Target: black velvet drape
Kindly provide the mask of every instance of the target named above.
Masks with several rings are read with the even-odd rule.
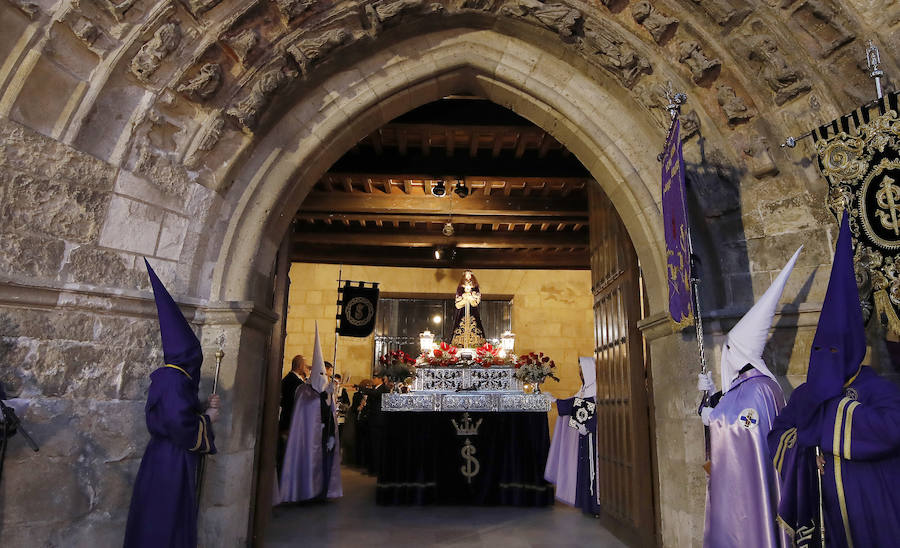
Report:
[[[410,412],[385,412],[384,449],[378,472],[376,503],[386,505],[402,505],[447,504],[541,506],[553,504],[553,487],[543,479],[549,445],[549,431],[546,413],[470,413],[472,425],[481,420],[477,435],[459,435],[450,419],[463,424],[463,412],[422,413]],[[467,462],[461,452],[467,439],[475,449],[472,456],[478,460],[478,473],[468,477],[463,471],[474,472],[474,462]]]

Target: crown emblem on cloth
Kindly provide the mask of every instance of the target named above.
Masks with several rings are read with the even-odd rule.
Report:
[[[478,435],[478,430],[483,419],[479,419],[474,424],[468,412],[464,412],[460,424],[455,419],[451,419],[451,421],[456,430],[457,436],[473,436]]]

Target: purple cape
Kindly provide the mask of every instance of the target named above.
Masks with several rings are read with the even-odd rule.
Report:
[[[146,422],[151,438],[145,451],[135,482],[127,524],[124,544],[126,548],[155,548],[163,546],[175,548],[196,547],[197,541],[196,473],[200,453],[216,453],[213,433],[208,415],[202,415],[194,384],[183,371],[170,367],[162,367],[152,373],[146,408]]]
[[[342,486],[340,474],[340,445],[336,420],[332,422],[334,429],[333,435],[335,442],[333,449],[329,451],[323,442],[321,396],[308,384],[303,384],[297,389],[295,403],[280,480],[280,502],[295,502],[319,498],[334,498],[342,496]],[[334,417],[334,408],[329,406],[330,411]]]
[[[820,407],[814,417],[825,462],[825,471],[822,481],[826,545],[865,547],[895,546],[900,538],[900,390],[867,367],[863,367],[842,394],[833,398]],[[818,522],[818,499],[813,448],[797,443],[794,403],[793,395],[785,417],[778,421],[770,436],[773,457],[780,474],[789,479],[779,506],[779,516],[800,538],[812,519]],[[799,402],[806,402],[809,386],[801,385],[794,393],[800,392]]]
[[[777,383],[756,369],[751,369],[735,379],[730,388],[722,397],[710,416],[711,466],[708,489],[704,546],[710,548],[746,546],[772,548],[781,546],[780,534],[776,525],[774,511],[778,498],[778,484],[767,447],[767,435],[778,413],[785,405],[783,392]]]

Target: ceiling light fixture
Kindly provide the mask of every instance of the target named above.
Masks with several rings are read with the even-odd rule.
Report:
[[[436,178],[432,187],[431,191],[434,196],[439,197],[444,197],[446,194],[446,189],[445,184],[442,178]]]
[[[435,248],[434,251],[434,256],[435,260],[440,260],[442,255],[442,252],[440,248]]]
[[[447,237],[451,237],[454,235],[455,231],[454,227],[451,222],[448,221],[443,227],[442,231],[443,235]]]
[[[464,181],[462,177],[458,177],[456,181],[456,186],[454,190],[455,194],[456,194],[461,198],[466,198],[469,194],[469,189],[465,185]]]

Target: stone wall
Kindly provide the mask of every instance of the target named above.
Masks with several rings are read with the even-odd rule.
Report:
[[[594,355],[593,321],[589,271],[503,270],[485,270],[475,272],[484,295],[508,295],[513,297],[512,331],[516,334],[516,352],[542,351],[556,360],[560,382],[548,381],[543,388],[559,397],[568,397],[580,388],[577,357]],[[284,372],[289,371],[291,358],[298,353],[311,358],[315,321],[319,324],[320,339],[326,360],[331,361],[334,341],[335,291],[339,267],[335,265],[294,263],[289,274],[293,282],[290,290]],[[345,266],[342,275],[348,279],[379,282],[381,292],[408,296],[427,294],[454,295],[462,269],[401,268]],[[338,363],[344,376],[350,375],[354,382],[370,377],[374,350],[374,335],[359,339],[344,337],[339,340]]]

